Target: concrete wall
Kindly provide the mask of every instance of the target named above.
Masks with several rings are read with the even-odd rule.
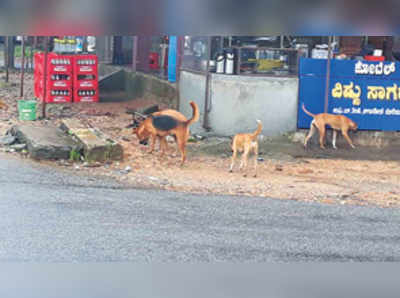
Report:
[[[154,76],[138,72],[136,73],[130,72],[126,72],[126,91],[129,97],[134,98],[146,98],[153,99],[160,103],[165,105],[171,108],[178,109],[178,92],[175,84],[170,83],[167,81],[158,78]]]
[[[179,110],[186,116],[190,118],[192,114],[192,110],[189,104],[190,101],[194,101],[199,107],[200,111],[200,121],[196,123],[191,126],[191,131],[194,133],[202,133],[203,131],[202,127],[203,123],[204,115],[204,110],[206,83],[206,79],[205,75],[190,73],[192,72],[181,71],[180,75],[179,86],[179,93],[180,99]]]
[[[99,70],[100,84],[99,82],[100,94],[100,101],[105,102],[133,100],[134,99],[151,99],[156,101],[171,108],[178,109],[178,94],[176,85],[160,79],[154,76],[145,74],[139,72],[135,73],[128,67],[122,67],[100,64]]]
[[[298,78],[256,77],[222,75],[212,74],[210,81],[210,113],[209,115],[210,125],[212,129],[211,133],[220,136],[230,136],[240,132],[246,132],[253,131],[257,126],[256,119],[260,120],[264,123],[263,135],[270,136],[274,136],[296,130],[297,114],[298,82]],[[187,72],[182,72],[180,84],[180,110],[186,115],[190,115],[188,108],[188,102],[190,98],[194,98],[201,108],[202,115],[204,110],[205,76],[197,75]],[[200,125],[194,126],[192,130],[195,132],[201,132],[200,126],[204,120],[202,118]]]

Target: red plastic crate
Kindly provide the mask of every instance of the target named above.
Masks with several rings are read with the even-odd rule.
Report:
[[[80,75],[94,74],[97,78],[98,72],[98,57],[95,55],[75,55],[74,58],[74,74],[75,76]]]
[[[73,91],[72,89],[64,88],[58,88],[57,91],[67,91],[69,92],[68,95],[60,94],[53,94],[52,92],[56,91],[54,90],[47,90],[46,99],[46,103],[63,103],[72,102],[73,96]]]
[[[63,74],[67,73],[72,74],[73,70],[73,64],[74,60],[73,56],[69,55],[60,55],[56,53],[48,53],[47,60],[47,70],[48,74],[54,73],[55,74],[60,73],[58,74]],[[44,72],[44,53],[40,52],[35,54],[34,58],[35,60],[35,72],[43,74]]]
[[[79,88],[81,89],[75,88],[74,91],[74,102],[98,102],[99,100],[99,94],[98,89],[92,88]],[[80,92],[82,91],[85,92],[94,91],[94,94],[86,94],[82,95]]]
[[[68,90],[72,93],[72,86],[73,84],[71,79],[69,80],[52,80],[48,75],[47,82],[47,92],[51,92],[53,90]],[[35,90],[35,96],[39,98],[43,99],[44,80],[43,79],[35,82],[34,86]]]
[[[74,98],[73,102],[83,102],[92,103],[97,102],[99,101],[99,97],[98,94],[97,94],[93,96],[78,96],[75,94],[74,93]]]

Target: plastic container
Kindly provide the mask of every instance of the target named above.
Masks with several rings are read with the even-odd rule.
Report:
[[[385,57],[383,56],[376,56],[368,55],[363,58],[367,61],[385,61]]]
[[[32,121],[36,120],[37,102],[38,101],[32,100],[18,100],[18,104],[19,120],[26,121]]]

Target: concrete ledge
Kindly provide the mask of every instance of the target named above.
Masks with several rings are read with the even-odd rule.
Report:
[[[60,128],[64,131],[73,136],[78,143],[82,146],[83,154],[86,161],[91,162],[104,162],[112,160],[123,160],[123,150],[122,146],[110,138],[100,131],[94,128],[87,128],[78,120],[70,119],[66,119],[68,120],[63,120]]]
[[[384,148],[390,146],[400,146],[400,132],[369,131],[358,131],[357,133],[349,132],[349,135],[355,145],[362,146],[367,146],[379,148]],[[296,132],[289,134],[289,138],[295,143],[303,143],[306,136],[309,130],[301,129]],[[339,132],[337,140],[337,146],[348,146],[346,141]],[[331,145],[332,143],[332,130],[328,129],[326,136],[326,144]],[[310,141],[310,144],[319,145],[319,134],[315,133],[313,137]]]
[[[16,137],[18,142],[21,143],[26,144],[30,156],[35,159],[42,160],[40,159],[46,160],[69,159],[72,150],[78,150],[79,144],[76,142],[69,136],[64,133],[59,129],[55,127],[36,127],[24,125],[16,126],[11,128],[10,133]]]

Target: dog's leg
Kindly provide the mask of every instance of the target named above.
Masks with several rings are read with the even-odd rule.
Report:
[[[179,150],[181,154],[181,166],[183,166],[186,159],[186,149],[185,151],[186,145],[185,134],[181,133],[176,135],[177,137],[177,142]]]
[[[237,158],[237,151],[235,147],[233,150],[232,160],[231,162],[230,171],[228,172],[232,173],[234,168],[234,164]]]
[[[309,133],[305,139],[304,143],[304,147],[306,150],[308,142],[312,137],[314,135],[316,127],[315,129],[314,119],[311,123],[310,128],[310,129]]]
[[[254,147],[254,161],[255,165],[254,163],[255,172],[254,177],[257,177],[258,172],[257,174],[258,157],[258,145],[257,143]]]
[[[152,134],[151,137],[151,144],[149,154],[152,154],[155,148],[156,140],[157,136],[154,134]]]
[[[333,138],[332,142],[334,150],[335,149],[337,149],[336,145],[337,133],[339,133],[335,130],[333,130]]]
[[[325,138],[326,129],[324,125],[320,125],[318,126],[317,127],[319,131],[320,136],[319,140],[320,144],[320,148],[322,149],[325,149],[325,144],[324,146]]]
[[[163,157],[167,149],[167,145],[166,138],[164,137],[159,137],[160,142],[161,156],[162,157]]]
[[[244,175],[242,176],[247,177],[247,172],[248,156],[250,151],[250,147],[248,146],[247,146],[244,148],[244,152],[242,156],[242,160],[244,171]]]
[[[350,146],[354,149],[355,149],[355,145],[354,147],[353,143],[348,135],[348,131],[346,129],[342,129],[342,133],[345,138]]]

